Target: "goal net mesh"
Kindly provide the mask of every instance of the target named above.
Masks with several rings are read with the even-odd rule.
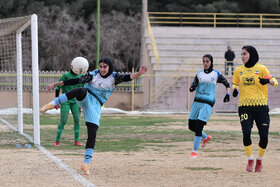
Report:
[[[25,17],[21,17],[4,19],[0,19],[0,95],[1,99],[0,108],[0,146],[11,146],[15,147],[18,144],[24,144],[28,142],[18,131],[18,95],[17,90],[18,86],[17,73],[18,70],[17,59],[22,58],[22,85],[21,85],[23,92],[22,91],[23,103],[22,102],[23,109],[23,133],[33,136],[33,125],[32,108],[29,107],[32,106],[32,68],[31,29],[30,24],[31,16],[27,16]],[[26,25],[28,26],[21,32],[20,43],[21,41],[21,57],[18,57],[17,53],[17,32]]]

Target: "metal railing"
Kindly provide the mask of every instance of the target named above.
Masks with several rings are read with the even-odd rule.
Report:
[[[164,77],[151,91],[150,94],[150,105],[166,91],[177,82],[178,79],[184,76],[186,76],[186,72],[188,72],[189,75],[191,71],[192,73],[193,71],[192,64],[189,64],[185,62],[182,62],[178,67],[169,74],[165,75],[160,75]]]
[[[153,51],[156,61],[157,65],[159,65],[159,56],[155,40],[153,34],[149,19],[147,19],[147,29],[151,42],[151,46],[152,44]]]
[[[182,26],[195,26],[228,27],[260,27],[258,28],[267,27],[280,27],[280,14],[266,14],[244,13],[189,13],[167,12],[148,12],[148,19],[153,26],[155,24],[165,26],[163,25],[173,26],[171,25]]]
[[[149,100],[150,105],[153,105],[157,99],[159,99],[164,93],[172,88],[180,78],[184,77],[188,77],[187,81],[190,81],[190,78],[195,76],[197,72],[203,70],[203,66],[201,61],[192,62],[186,61],[184,61],[180,64],[179,64],[177,68],[170,73],[169,74],[165,74],[153,75],[156,77],[162,77],[160,82],[156,84],[154,88],[150,91],[150,102]],[[266,66],[270,72],[274,77],[280,77],[280,62],[259,62],[262,64],[266,65]],[[228,82],[231,82],[232,77],[231,66],[229,69],[229,75],[225,75],[225,64],[225,61],[215,62],[214,70],[215,69],[219,71],[227,78]],[[239,66],[243,64],[243,63],[238,61],[234,61],[234,69]],[[187,82],[185,86],[190,86],[191,82]],[[188,101],[187,103],[189,104],[189,93],[188,96]],[[189,105],[188,106],[189,109]]]

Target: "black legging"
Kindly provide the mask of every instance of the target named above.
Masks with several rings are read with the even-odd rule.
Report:
[[[88,138],[87,137],[86,148],[90,148],[94,149],[95,145],[97,130],[98,130],[98,126],[96,124],[88,122],[86,122]],[[83,87],[78,87],[80,88],[76,88],[66,93],[67,99],[69,100],[75,98],[79,101],[83,100],[86,97],[87,93],[87,89]]]
[[[266,131],[266,129],[264,130],[259,130],[259,135],[260,139],[259,141],[259,145],[262,149],[266,149],[268,142],[268,128]],[[252,144],[251,137],[251,131],[247,132],[243,131],[243,142],[244,146],[248,146]],[[257,125],[258,127],[262,125]]]
[[[190,130],[194,132],[195,132],[195,136],[202,136],[202,131],[204,127],[205,124],[206,126],[206,122],[199,120],[193,120],[189,119],[189,121],[188,125]]]
[[[86,144],[86,148],[90,148],[94,149],[95,145],[97,130],[98,130],[98,126],[95,124],[94,123],[86,122],[88,136]]]
[[[72,90],[71,90],[64,94],[66,95],[68,100],[70,100],[74,98],[75,98],[79,101],[83,100],[86,97],[87,93],[87,89],[83,87],[78,87],[80,88],[76,88]]]
[[[240,118],[242,128],[243,138],[243,144],[244,146],[248,146],[252,144],[251,137],[251,133],[253,125],[254,120],[257,126],[260,139],[259,142],[259,146],[264,149],[266,149],[268,143],[268,139],[270,120],[268,110],[269,109],[263,108],[262,108],[257,111],[252,111],[245,107],[240,107],[239,106],[238,111]],[[244,117],[246,113],[246,120]]]

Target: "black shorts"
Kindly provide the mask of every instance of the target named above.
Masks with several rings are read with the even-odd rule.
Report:
[[[246,107],[239,107],[238,110],[240,121],[242,128],[243,134],[251,134],[251,130],[253,127],[254,120],[259,131],[260,132],[261,132],[268,135],[268,133],[270,122],[270,118],[268,112],[268,110],[261,110],[257,111],[251,110],[246,109]]]

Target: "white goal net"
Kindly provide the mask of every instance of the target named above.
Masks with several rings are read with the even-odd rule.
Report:
[[[14,138],[23,135],[30,137],[31,141],[39,145],[40,143],[39,100],[39,81],[38,58],[38,42],[37,15],[34,14],[29,16],[3,19],[0,19],[0,99],[0,145],[11,145],[20,144],[21,138]]]

